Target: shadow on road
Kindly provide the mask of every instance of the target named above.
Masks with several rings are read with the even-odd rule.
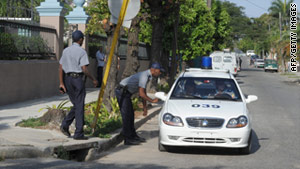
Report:
[[[249,71],[260,72],[264,72],[264,70],[263,69],[251,68],[246,68],[242,70],[245,71]]]

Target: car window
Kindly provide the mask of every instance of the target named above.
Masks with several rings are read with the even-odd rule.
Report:
[[[220,56],[214,56],[213,58],[213,62],[222,62],[222,57]]]
[[[172,92],[170,100],[171,99],[200,99],[221,100],[226,100],[241,101],[241,97],[237,87],[235,83],[232,79],[214,78],[193,78],[183,77],[178,80],[174,89]]]
[[[268,64],[276,64],[278,63],[274,60],[272,60],[268,62],[270,63]]]
[[[223,61],[229,63],[227,62],[232,62],[232,57],[230,56],[224,56],[224,57]]]

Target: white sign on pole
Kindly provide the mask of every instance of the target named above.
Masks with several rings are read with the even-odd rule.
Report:
[[[140,7],[140,0],[130,0],[127,9],[126,14],[124,19],[123,26],[130,28],[131,22],[132,19],[138,14]],[[118,20],[118,19],[120,12],[122,6],[123,0],[108,0],[108,4],[111,15],[110,22],[117,24]]]

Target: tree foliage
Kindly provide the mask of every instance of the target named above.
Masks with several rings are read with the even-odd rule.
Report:
[[[179,49],[182,56],[183,60],[187,60],[195,58],[199,56],[207,55],[212,49],[214,40],[213,39],[216,27],[214,26],[215,22],[212,15],[209,11],[206,5],[205,1],[193,0],[186,0],[185,3],[181,4],[180,9],[179,32],[179,39],[181,39],[178,44],[179,44]]]
[[[213,50],[221,50],[228,47],[230,46],[227,43],[230,38],[231,28],[229,24],[230,22],[230,16],[223,5],[222,5],[221,1],[217,0],[218,1],[214,1],[212,7],[212,11],[215,22],[215,26],[216,30],[214,36],[214,40]]]
[[[104,25],[108,22],[110,15],[109,9],[108,6],[108,1],[106,0],[91,0],[88,7],[86,7],[86,11],[87,13],[91,18],[89,21],[87,28],[87,31],[91,34],[105,34]]]
[[[233,48],[234,44],[234,42],[236,42],[245,36],[248,32],[249,26],[251,25],[251,21],[250,20],[245,14],[243,11],[244,9],[244,7],[238,6],[234,3],[228,2],[230,1],[224,1],[226,2],[222,2],[222,6],[225,8],[228,13],[230,17],[229,27],[231,27],[231,31],[232,30],[229,35],[229,37],[227,41],[228,47],[229,47]]]

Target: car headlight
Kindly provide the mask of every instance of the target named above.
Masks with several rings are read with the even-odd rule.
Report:
[[[184,126],[182,121],[180,117],[176,116],[171,115],[173,114],[167,113],[163,115],[163,122],[168,125],[172,126],[176,126],[180,127]]]
[[[230,119],[227,125],[227,128],[239,128],[244,127],[248,124],[248,120],[247,117],[243,116],[239,116],[241,117],[235,118]]]

